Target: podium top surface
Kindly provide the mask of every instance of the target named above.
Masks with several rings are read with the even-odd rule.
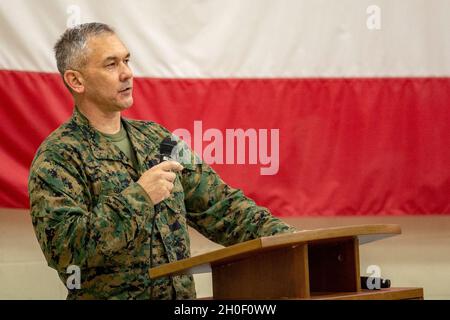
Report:
[[[401,229],[399,225],[393,224],[371,224],[369,225],[357,225],[308,230],[301,230],[294,233],[289,233],[272,236],[258,238],[206,253],[192,257],[152,268],[149,272],[151,278],[157,278],[159,277],[182,272],[189,269],[203,265],[210,265],[219,264],[253,254],[254,253],[289,246],[306,243],[312,243],[327,240],[352,237],[358,237],[359,243],[362,244],[393,236],[401,233]]]

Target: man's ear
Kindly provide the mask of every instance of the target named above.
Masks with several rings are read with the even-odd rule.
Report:
[[[75,92],[80,94],[84,92],[85,90],[84,83],[84,79],[81,73],[77,71],[73,70],[66,70],[64,74],[64,80],[69,87]]]

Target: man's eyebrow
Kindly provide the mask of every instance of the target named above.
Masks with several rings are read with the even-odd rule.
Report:
[[[105,62],[109,60],[115,60],[120,59],[116,56],[109,56],[105,58],[104,61]],[[130,57],[130,53],[127,53],[126,57],[125,55],[125,59],[129,58]]]

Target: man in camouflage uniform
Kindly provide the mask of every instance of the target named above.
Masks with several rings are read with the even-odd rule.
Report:
[[[119,113],[132,105],[132,73],[128,65],[129,52],[111,28],[105,24],[89,23],[66,30],[55,46],[58,69],[72,94],[76,105],[72,117],[51,134],[40,146],[31,166],[29,180],[29,191],[32,221],[38,240],[50,267],[56,269],[62,281],[66,283],[68,266],[75,265],[81,269],[81,289],[69,291],[68,299],[178,299],[195,298],[195,289],[192,276],[186,275],[159,278],[152,281],[149,277],[150,262],[154,266],[190,257],[190,245],[187,225],[191,226],[210,239],[225,246],[252,239],[284,232],[292,232],[293,228],[271,215],[267,209],[257,205],[240,191],[225,184],[209,165],[192,161],[181,164],[174,161],[158,162],[159,146],[164,138],[172,134],[157,123],[124,119]],[[153,256],[150,260],[151,244]]]

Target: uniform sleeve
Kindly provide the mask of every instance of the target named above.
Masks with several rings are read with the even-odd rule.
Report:
[[[65,273],[68,265],[75,265],[82,267],[95,267],[122,264],[133,259],[133,252],[140,243],[136,241],[139,231],[154,213],[152,204],[148,202],[145,192],[139,184],[133,183],[118,193],[101,197],[95,206],[91,206],[90,193],[86,180],[72,162],[66,160],[59,154],[45,152],[38,155],[31,167],[28,185],[29,191],[31,216],[36,235],[49,265],[58,271]]]
[[[183,172],[182,182],[185,194],[185,202],[189,224],[205,236],[213,241],[226,246],[253,239],[264,236],[268,236],[280,233],[290,232],[294,232],[295,229],[272,215],[267,208],[256,205],[254,201],[244,195],[241,190],[232,188],[225,183],[219,176],[209,165],[203,163],[191,165],[189,164],[184,164],[185,168]]]

